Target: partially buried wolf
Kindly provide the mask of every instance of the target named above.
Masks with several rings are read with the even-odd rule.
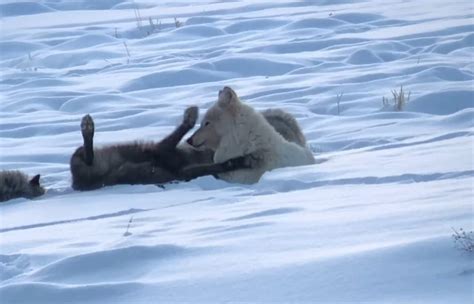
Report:
[[[40,175],[35,175],[33,178],[29,179],[26,174],[16,170],[5,170],[0,172],[0,202],[1,202],[20,197],[32,199],[39,196],[43,195],[45,193],[45,189],[40,185]]]
[[[94,122],[90,115],[84,116],[81,122],[81,130],[84,144],[76,150],[70,160],[70,168],[72,175],[72,187],[76,190],[91,190],[100,188],[104,186],[120,184],[162,184],[174,181],[187,181],[205,175],[214,175],[248,167],[245,157],[230,158],[218,163],[212,163],[212,151],[199,151],[191,147],[177,146],[181,139],[195,125],[198,114],[198,107],[191,107],[185,110],[183,122],[169,135],[160,142],[136,142],[107,146],[100,148],[93,148]]]
[[[306,145],[306,140],[297,122],[290,114],[278,109],[268,110],[261,113],[241,101],[235,92],[229,87],[225,87],[219,92],[217,102],[209,109],[202,120],[200,128],[186,141],[197,149],[209,149],[214,152],[213,161],[217,163],[240,156],[245,156],[250,159],[249,168],[245,168],[219,173],[218,177],[226,181],[247,184],[256,183],[266,171],[282,167],[314,164],[315,160],[312,153]]]

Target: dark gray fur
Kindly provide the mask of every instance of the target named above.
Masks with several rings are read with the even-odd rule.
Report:
[[[186,109],[183,121],[174,131],[160,142],[151,142],[147,143],[139,142],[128,143],[93,149],[94,122],[89,115],[84,116],[81,123],[81,127],[84,144],[75,151],[70,160],[70,168],[72,175],[72,187],[76,190],[90,190],[109,185],[124,184],[162,184],[177,180],[187,181],[205,175],[213,175],[247,167],[248,165],[245,157],[241,157],[218,164],[212,164],[212,152],[206,151],[198,151],[186,146],[178,146],[179,142],[188,131],[193,128],[197,119],[198,111],[196,107]]]
[[[19,171],[13,170],[9,171],[5,170],[6,171],[0,171],[0,202],[6,201],[11,199],[18,198],[22,197],[30,199],[43,195],[45,192],[44,188],[39,184],[40,175],[35,175],[32,179],[28,179],[27,175]]]

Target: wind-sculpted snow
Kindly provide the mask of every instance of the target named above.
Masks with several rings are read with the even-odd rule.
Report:
[[[0,3],[0,169],[19,169],[30,175],[39,173],[48,193],[35,200],[16,199],[0,204],[0,303],[163,303],[186,302],[211,303],[231,302],[356,303],[471,303],[473,274],[472,255],[456,249],[451,237],[453,227],[473,230],[473,221],[474,47],[473,4],[469,1],[253,1],[65,1],[6,1]],[[82,141],[79,125],[82,116],[89,113],[96,122],[95,142],[97,146],[125,141],[162,139],[181,121],[184,108],[198,104],[202,113],[213,104],[221,87],[230,85],[244,100],[259,110],[281,107],[296,117],[316,158],[316,165],[274,170],[253,185],[230,184],[210,177],[166,185],[114,186],[88,192],[72,191],[68,159]],[[396,111],[393,96],[402,87],[408,100],[401,111]]]

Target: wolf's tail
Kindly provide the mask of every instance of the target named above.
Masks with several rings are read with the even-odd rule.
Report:
[[[283,110],[275,108],[277,109],[268,109],[261,112],[268,122],[273,126],[275,130],[283,136],[287,141],[295,143],[303,147],[307,146],[305,137],[302,132],[301,129],[296,120],[292,115],[288,113]]]

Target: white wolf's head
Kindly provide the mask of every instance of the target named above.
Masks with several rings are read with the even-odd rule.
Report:
[[[199,128],[187,141],[189,144],[198,149],[208,149],[215,151],[218,147],[222,138],[223,137],[232,133],[236,128],[236,117],[238,116],[241,102],[235,91],[228,87],[224,87],[218,94],[218,101],[210,108],[209,108],[202,120]]]

